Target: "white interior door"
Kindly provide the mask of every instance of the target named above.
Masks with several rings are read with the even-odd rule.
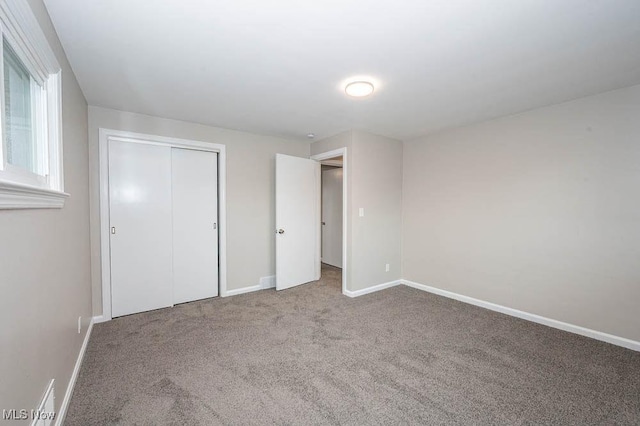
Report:
[[[173,278],[174,304],[218,296],[218,210],[217,165],[217,153],[177,148],[171,148],[171,160],[173,220]]]
[[[109,177],[111,282],[111,300],[113,317],[165,307],[172,306],[172,217],[171,208],[171,148],[157,145],[125,142],[112,140],[109,144]]]
[[[320,164],[312,160],[280,154],[276,154],[276,288],[280,290],[320,279]]]
[[[343,168],[335,168],[322,171],[322,261],[327,264],[342,268],[342,233],[343,219],[342,215],[343,211],[343,183],[342,185],[343,172]]]

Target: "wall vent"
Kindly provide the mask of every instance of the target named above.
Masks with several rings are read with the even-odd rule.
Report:
[[[55,392],[54,379],[52,379],[48,385],[38,409],[32,411],[31,413],[32,426],[50,426],[54,424],[56,414],[55,411]]]

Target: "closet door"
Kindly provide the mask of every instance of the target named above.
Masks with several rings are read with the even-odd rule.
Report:
[[[111,274],[112,316],[115,317],[164,307],[172,306],[172,257],[171,148],[157,145],[125,142],[110,140],[109,145],[109,171]]]
[[[210,152],[173,148],[171,152],[173,224],[173,275],[174,303],[180,303],[217,296],[218,292],[218,211],[217,154]]]

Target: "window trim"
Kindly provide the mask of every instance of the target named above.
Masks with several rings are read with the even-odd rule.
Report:
[[[5,166],[4,158],[5,146],[3,137],[0,152],[0,209],[53,208],[62,208],[68,195],[64,190],[63,158],[61,68],[37,20],[27,2],[20,1],[0,2],[0,36],[4,37],[32,75],[34,80],[41,84],[46,94],[42,99],[42,107],[46,112],[40,121],[39,130],[46,134],[45,157],[47,176],[43,177],[31,172],[14,167]],[[0,78],[3,74],[4,67],[0,66]],[[0,107],[4,111],[3,98]],[[0,121],[4,119],[4,112],[0,116]]]

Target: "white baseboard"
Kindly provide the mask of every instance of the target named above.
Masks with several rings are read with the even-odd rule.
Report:
[[[276,277],[277,276],[273,275],[271,276],[261,277],[260,280],[259,284],[262,289],[276,288]]]
[[[345,288],[344,294],[351,298],[356,297],[375,292],[402,284],[402,280],[396,280],[380,284],[362,289],[354,291],[346,290]]]
[[[258,285],[250,286],[237,289],[228,290],[223,293],[221,293],[221,297],[225,297],[248,293],[266,289],[276,288],[275,275],[271,276],[261,277]]]
[[[108,319],[102,315],[98,316],[94,316],[93,319],[93,324],[96,324],[108,321]]]
[[[640,342],[571,324],[515,309],[474,298],[407,280],[401,280],[404,285],[424,291],[456,300],[491,310],[551,327],[616,345],[637,351],[640,351]]]
[[[236,295],[252,292],[262,290],[263,288],[258,284],[259,285],[250,286],[237,289],[229,290],[221,294],[221,297],[235,296]]]
[[[56,417],[56,426],[61,426],[64,422],[67,411],[73,392],[75,385],[89,341],[93,326],[97,318],[103,318],[101,317],[93,317],[90,321],[81,347],[66,391],[59,411]]]

